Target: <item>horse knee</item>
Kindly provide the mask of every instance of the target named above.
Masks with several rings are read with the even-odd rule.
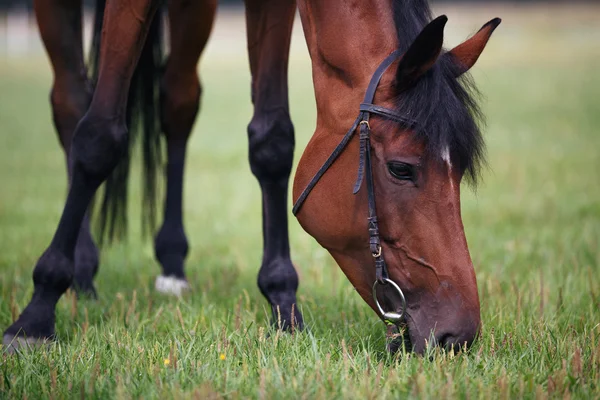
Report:
[[[283,107],[264,112],[256,113],[248,126],[249,148],[249,157],[251,169],[253,173],[259,181],[280,181],[283,179],[287,183],[292,168],[294,148],[295,144],[294,139],[294,128],[287,109]]]
[[[168,74],[165,75],[161,83],[161,124],[164,132],[168,138],[181,139],[186,139],[189,135],[197,114],[199,107],[202,90],[198,77],[194,71],[192,74],[173,77]]]
[[[75,168],[79,168],[88,178],[98,181],[100,183],[106,179],[118,163],[122,155],[127,151],[128,141],[128,133],[126,125],[122,118],[108,117],[95,115],[88,112],[80,121],[75,131],[71,148],[73,161]]]

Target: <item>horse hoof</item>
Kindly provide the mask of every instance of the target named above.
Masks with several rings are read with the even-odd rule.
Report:
[[[161,275],[156,278],[155,284],[155,288],[158,292],[179,297],[180,297],[186,292],[190,290],[190,287],[187,281],[184,279],[177,278],[172,276],[167,276]]]
[[[13,354],[19,352],[37,349],[41,347],[46,346],[50,343],[50,339],[40,338],[29,338],[20,336],[16,336],[11,334],[5,334],[3,337],[3,345],[5,353],[9,354]]]
[[[72,287],[75,291],[78,299],[86,299],[97,300],[98,296],[96,290],[93,285],[73,285],[73,287]]]

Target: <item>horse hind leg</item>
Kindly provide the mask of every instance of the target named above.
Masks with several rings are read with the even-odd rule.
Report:
[[[54,79],[50,97],[52,107],[54,124],[66,157],[69,181],[72,175],[72,166],[70,162],[70,150],[73,134],[77,124],[84,114],[90,103],[93,91],[87,75],[83,54],[82,33],[81,0],[57,1],[35,1],[35,11],[41,36],[50,59],[54,73]],[[75,272],[73,285],[78,294],[86,294],[95,297],[96,293],[93,284],[93,279],[98,269],[99,257],[97,248],[90,233],[89,217],[86,213],[79,233],[75,253]]]
[[[277,328],[285,330],[301,329],[303,325],[303,318],[296,305],[296,293],[298,286],[298,277],[290,258],[287,212],[287,202],[289,178],[292,167],[294,147],[294,129],[289,115],[287,73],[291,33],[296,6],[293,0],[271,2],[263,0],[245,0],[248,37],[248,47],[252,79],[252,98],[254,106],[254,114],[248,127],[250,167],[261,187],[263,206],[263,236],[264,244],[262,264],[258,276],[258,286],[271,305],[273,317],[273,325]]]
[[[104,21],[104,39],[101,46],[102,56],[98,84],[88,111],[78,124],[74,132],[71,151],[72,176],[66,203],[54,236],[49,246],[37,262],[33,275],[34,289],[32,298],[19,317],[4,333],[3,343],[12,352],[20,346],[43,342],[54,337],[56,303],[73,282],[75,249],[80,228],[90,202],[97,189],[113,170],[127,147],[127,130],[125,121],[127,94],[133,72],[152,18],[159,3],[157,0],[130,0],[125,8],[119,1],[112,0],[107,2]]]
[[[184,168],[187,144],[199,107],[202,90],[197,71],[198,61],[210,35],[216,9],[216,0],[191,2],[179,0],[174,0],[169,3],[169,14],[171,31],[170,40],[171,51],[161,83],[161,120],[167,146],[167,186],[164,210],[164,221],[155,239],[155,254],[162,267],[162,275],[156,278],[155,286],[158,291],[179,296],[189,287],[184,270],[184,265],[188,250],[188,243],[183,224],[183,188]]]

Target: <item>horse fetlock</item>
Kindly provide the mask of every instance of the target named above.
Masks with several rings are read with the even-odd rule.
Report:
[[[294,128],[287,109],[282,107],[269,111],[265,111],[257,112],[248,126],[249,148],[249,156],[251,169],[254,175],[260,180],[278,180],[283,178],[286,182],[291,172],[295,142],[294,139]]]
[[[294,298],[298,287],[299,282],[298,275],[290,260],[275,260],[267,263],[264,263],[259,272],[258,277],[258,284],[259,288],[263,294],[272,304],[283,298],[288,299],[291,294]]]
[[[189,245],[186,235],[182,226],[178,227],[163,225],[155,239],[155,256],[160,259],[160,257],[169,254],[179,254],[184,258],[188,255]]]
[[[74,262],[56,249],[50,246],[43,254],[38,261],[33,273],[33,279],[36,292],[39,291],[45,295],[51,296],[52,298],[56,297],[56,301],[71,285],[74,277]]]
[[[77,167],[81,168],[83,172],[91,178],[102,181],[106,179],[117,164],[123,154],[126,152],[128,140],[128,133],[126,125],[121,119],[115,118],[106,118],[87,115],[82,118],[77,127],[74,136],[71,149],[74,162]]]
[[[156,259],[160,262],[165,276],[172,276],[185,279],[184,268],[185,259],[188,253],[189,247],[188,242],[183,227],[177,227],[169,224],[162,227],[155,239],[155,253]]]

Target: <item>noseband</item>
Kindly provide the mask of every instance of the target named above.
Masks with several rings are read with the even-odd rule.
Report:
[[[370,129],[369,120],[371,113],[408,126],[415,126],[414,121],[398,114],[393,110],[373,104],[374,95],[382,76],[392,63],[400,58],[404,54],[397,49],[383,60],[374,73],[367,88],[364,99],[359,108],[359,114],[352,126],[322,166],[314,176],[298,198],[292,209],[294,216],[298,213],[309,194],[318,182],[347,146],[358,128],[360,129],[359,137],[360,143],[360,153],[357,179],[353,191],[354,195],[359,192],[365,177],[368,197],[368,224],[370,251],[374,259],[376,279],[373,285],[373,298],[380,313],[386,322],[397,324],[403,319],[406,309],[406,302],[403,292],[396,283],[389,279],[388,269],[382,251],[376,209],[371,158]],[[400,296],[402,303],[402,312],[385,312],[377,299],[377,289],[378,285],[390,285]]]

